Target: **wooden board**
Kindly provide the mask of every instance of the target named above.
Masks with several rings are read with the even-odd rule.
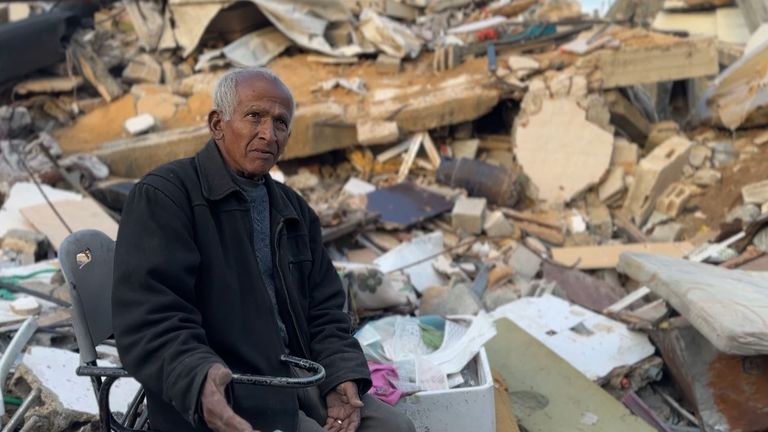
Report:
[[[726,269],[716,266],[660,256],[638,253],[622,255],[619,270],[645,285],[671,305],[711,342],[719,350],[725,353],[740,355],[763,355],[768,353],[768,275],[762,272],[750,272]]]
[[[613,150],[614,135],[586,120],[586,113],[575,101],[567,99],[542,100],[541,111],[529,116],[528,122],[519,122],[515,131],[515,155],[521,166],[538,190],[539,198],[551,203],[562,203],[570,201],[575,196],[598,182],[609,167]]]
[[[514,411],[521,426],[530,432],[604,432],[613,431],[650,432],[654,430],[637,417],[633,416],[623,405],[573,367],[519,327],[506,319],[496,320],[497,334],[485,347],[492,367],[500,372],[506,382]],[[596,416],[598,421],[592,422]]]
[[[103,232],[113,239],[117,236],[118,225],[94,200],[86,198],[81,201],[62,201],[53,203],[56,209],[64,220],[73,231],[85,229],[95,229]],[[21,212],[28,221],[38,230],[47,236],[51,243],[57,250],[61,242],[70,234],[52,210],[46,203],[29,207],[22,208]]]
[[[585,270],[608,269],[618,266],[620,255],[625,252],[642,252],[672,257],[682,258],[694,250],[694,246],[687,242],[677,242],[673,243],[643,243],[608,245],[558,248],[552,249],[552,256],[555,261],[565,266],[574,266],[579,269]]]

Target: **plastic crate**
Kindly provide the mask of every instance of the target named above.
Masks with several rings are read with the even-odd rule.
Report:
[[[478,378],[480,385],[472,387],[449,389],[450,390],[420,392],[400,400],[396,407],[406,413],[414,423],[418,432],[496,432],[495,417],[494,387],[489,362],[484,348],[473,361],[477,362]]]

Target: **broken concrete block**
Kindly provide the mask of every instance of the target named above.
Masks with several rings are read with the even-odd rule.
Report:
[[[393,121],[370,121],[369,120],[357,122],[357,138],[359,143],[363,145],[373,145],[388,144],[396,142],[399,137],[399,129],[397,123]]]
[[[375,64],[376,72],[384,74],[396,74],[400,72],[401,66],[401,59],[396,57],[381,53],[377,56]]]
[[[501,211],[497,210],[492,212],[487,215],[484,225],[485,234],[491,237],[505,237],[512,236],[514,232],[514,228],[509,222]]]
[[[468,139],[464,140],[459,140],[455,141],[451,144],[451,148],[453,153],[453,157],[456,159],[464,158],[469,159],[474,159],[476,158],[480,142],[480,139]]]
[[[127,82],[132,84],[141,83],[152,83],[157,84],[161,83],[163,70],[162,67],[151,55],[145,53],[137,56],[132,59],[122,73],[122,79]]]
[[[642,226],[653,211],[658,197],[671,184],[679,179],[682,174],[682,169],[687,164],[691,143],[685,138],[676,136],[671,138],[656,148],[640,162],[636,171],[634,181],[630,189],[624,207],[633,218],[636,225]]]
[[[509,285],[493,290],[489,290],[484,293],[482,301],[487,311],[493,311],[499,307],[517,300],[521,297],[520,291],[513,285]]]
[[[739,157],[739,152],[731,141],[721,141],[713,144],[712,149],[713,150],[712,163],[715,168],[723,167],[736,161]]]
[[[79,430],[82,425],[97,420],[99,412],[97,401],[94,397],[92,385],[88,377],[78,377],[73,372],[79,365],[79,354],[66,350],[40,346],[31,346],[24,354],[12,382],[14,388],[40,388],[42,403],[29,411],[27,418],[35,417],[43,424],[41,428],[29,429],[36,431],[59,431],[75,429]],[[110,394],[110,401],[115,411],[126,412],[129,405],[140,388],[140,384],[132,378],[125,378],[117,381],[112,388]],[[99,364],[105,367],[115,367],[114,363],[107,361]]]
[[[616,166],[611,168],[605,180],[600,185],[598,188],[598,193],[599,199],[603,202],[609,202],[626,189],[624,168],[620,166]]]
[[[454,228],[461,229],[465,232],[471,234],[481,234],[483,229],[484,214],[488,201],[484,198],[471,198],[461,197],[455,204],[452,213],[452,223]]]
[[[768,228],[764,228],[757,232],[752,241],[752,242],[757,249],[765,253],[768,253]]]
[[[672,137],[680,134],[680,129],[678,123],[671,121],[666,121],[658,123],[652,125],[651,131],[646,142],[645,149],[648,151],[655,149],[655,148],[668,140]]]
[[[467,284],[460,283],[450,287],[441,286],[429,288],[424,291],[420,300],[419,315],[436,315],[440,316],[457,315],[475,315],[481,308],[480,302],[475,294]]]
[[[366,195],[376,190],[376,187],[370,183],[355,177],[351,177],[345,184],[342,190],[347,193],[354,196],[362,195]]]
[[[624,166],[625,170],[629,172],[634,170],[626,169],[629,167],[633,168],[638,163],[640,151],[638,145],[633,143],[622,137],[616,137],[614,141],[614,152],[612,156],[611,164]]]
[[[170,120],[173,118],[179,108],[186,106],[187,102],[185,98],[168,92],[153,92],[147,94],[139,99],[136,105],[137,113],[142,114],[146,113],[152,115],[157,121],[162,122]]]
[[[682,224],[673,222],[661,225],[655,227],[651,236],[650,237],[650,241],[659,243],[674,242],[680,240],[684,228]]]
[[[134,136],[147,132],[154,128],[156,125],[156,121],[154,117],[149,113],[145,113],[134,117],[129,118],[125,121],[124,126],[125,130],[130,134]]]
[[[712,150],[705,146],[700,144],[698,144],[693,146],[689,155],[689,164],[696,168],[700,168],[706,165],[712,156]]]
[[[517,120],[515,127],[515,155],[521,166],[538,190],[538,198],[551,203],[566,203],[580,193],[599,182],[609,167],[613,151],[614,135],[587,121],[586,113],[575,101],[568,99],[544,99],[539,111],[533,115],[528,115],[527,121]]]
[[[530,57],[513,55],[508,58],[507,63],[511,71],[515,74],[518,79],[524,79],[540,70],[541,65],[538,61]]]
[[[754,221],[759,217],[761,213],[761,209],[757,205],[751,204],[747,204],[735,208],[730,211],[726,216],[726,222],[730,223],[740,219],[745,225]]]
[[[34,231],[13,228],[7,231],[3,237],[1,245],[2,249],[8,249],[34,257],[36,261],[47,255],[51,247],[46,236],[44,234]]]
[[[635,142],[645,142],[651,130],[651,124],[643,113],[631,102],[618,91],[610,91],[605,94],[605,99],[611,114],[611,121],[618,129],[622,131]]]
[[[692,181],[696,186],[713,186],[719,183],[723,175],[719,171],[712,169],[708,168],[704,168],[699,170],[695,172],[693,176]]]
[[[754,204],[761,205],[768,202],[768,179],[760,182],[750,184],[742,188],[742,197],[745,204]]]
[[[523,280],[528,281],[533,280],[540,270],[543,262],[542,258],[528,248],[523,246],[518,246],[511,255],[508,262],[508,266],[512,268],[515,272],[515,276]]]
[[[692,190],[684,184],[680,183],[672,183],[662,194],[656,202],[656,210],[673,218],[678,217],[682,212],[693,194]]]
[[[31,297],[22,297],[15,300],[10,304],[10,308],[12,312],[18,315],[25,316],[30,316],[39,314],[42,308],[35,298]]]

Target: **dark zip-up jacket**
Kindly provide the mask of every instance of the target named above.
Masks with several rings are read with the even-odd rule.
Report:
[[[123,365],[146,389],[151,428],[156,431],[177,432],[206,430],[199,404],[200,391],[208,369],[219,361],[237,373],[290,376],[290,369],[278,360],[285,349],[257,264],[248,201],[232,179],[215,143],[211,141],[193,158],[176,161],[154,170],[138,183],[131,192],[124,209],[116,244],[113,296],[113,323],[117,345]],[[339,278],[323,246],[319,218],[297,193],[265,176],[271,215],[271,242],[279,314],[288,331],[290,354],[320,362],[328,375],[319,390],[324,394],[340,383],[351,380],[357,382],[361,395],[371,387],[367,364],[358,342],[351,335],[349,318],[343,311],[345,298]],[[296,431],[298,407],[295,390],[241,385],[232,385],[233,409],[257,430]]]

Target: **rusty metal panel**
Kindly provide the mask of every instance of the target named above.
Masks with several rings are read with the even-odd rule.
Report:
[[[673,378],[683,391],[687,402],[696,412],[703,427],[706,432],[759,432],[768,430],[768,356],[744,356],[728,355],[720,352],[691,325],[680,328],[654,331],[652,335],[654,341],[661,352]]]

